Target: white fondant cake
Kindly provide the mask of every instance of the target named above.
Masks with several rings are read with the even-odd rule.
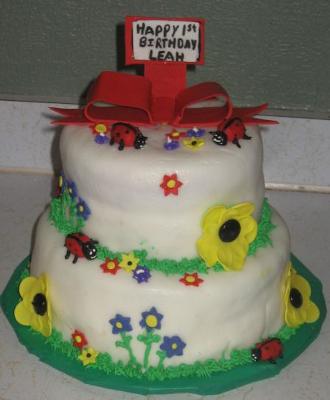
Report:
[[[156,383],[151,392],[162,393],[186,390],[212,394],[247,382],[258,374],[262,378],[269,375],[266,368],[249,367],[254,361],[273,362],[283,356],[283,350],[300,324],[316,322],[320,315],[318,307],[311,299],[312,290],[307,280],[294,269],[290,262],[289,235],[284,222],[266,201],[262,164],[262,143],[257,124],[271,124],[277,122],[256,117],[267,105],[245,108],[235,107],[225,89],[215,82],[207,82],[185,88],[185,61],[203,63],[204,21],[197,19],[171,20],[129,17],[126,21],[126,61],[135,63],[131,40],[141,34],[139,46],[157,46],[158,57],[148,49],[144,77],[107,71],[103,71],[90,88],[86,105],[80,109],[52,109],[62,116],[55,122],[64,126],[59,145],[63,169],[53,199],[38,223],[30,267],[20,265],[9,286],[14,286],[14,307],[6,298],[5,309],[25,343],[46,362],[85,381],[113,388],[148,393],[151,381]],[[159,45],[186,47],[175,58],[169,49],[160,51]],[[207,390],[194,387],[211,375],[214,381]],[[193,42],[194,58],[183,59]],[[37,336],[24,327],[30,327],[45,337]],[[176,37],[166,38],[170,29]],[[147,35],[157,35],[156,41]],[[161,380],[171,380],[168,385]]]
[[[130,345],[136,359],[142,361],[146,345],[137,339],[143,331],[142,313],[154,309],[154,314],[161,324],[149,327],[149,331],[158,330],[170,338],[180,338],[184,346],[178,357],[167,357],[163,365],[175,365],[230,356],[232,350],[246,348],[277,332],[283,324],[283,305],[281,287],[284,271],[289,259],[289,236],[284,223],[274,211],[271,222],[274,226],[269,238],[271,246],[257,249],[254,255],[245,257],[240,271],[217,271],[204,265],[206,274],[196,274],[201,281],[194,285],[190,281],[193,271],[187,266],[188,278],[183,283],[181,267],[191,259],[199,258],[197,243],[203,228],[202,219],[208,209],[224,205],[229,209],[236,204],[253,204],[256,223],[261,222],[264,187],[262,167],[262,142],[257,128],[248,128],[247,133],[252,138],[241,143],[241,148],[232,144],[223,147],[215,145],[210,134],[205,133],[202,146],[196,150],[184,145],[181,138],[181,147],[173,151],[165,151],[166,134],[172,130],[168,127],[141,130],[148,138],[147,145],[141,151],[130,148],[119,152],[116,146],[95,144],[90,128],[66,127],[61,136],[61,152],[66,185],[71,195],[88,206],[88,217],[82,230],[87,235],[112,252],[137,255],[140,250],[148,253],[142,267],[147,267],[156,258],[161,265],[169,259],[178,263],[178,271],[172,269],[170,275],[160,269],[151,270],[147,280],[132,279],[133,270],[124,266],[115,274],[105,274],[100,267],[102,260],[79,257],[77,264],[66,258],[65,238],[48,219],[49,209],[39,222],[30,273],[35,276],[46,274],[49,281],[49,296],[52,306],[53,324],[69,341],[74,331],[83,332],[92,346],[99,352],[109,352],[114,361],[129,362],[130,353],[116,344],[119,334],[110,324],[119,313],[121,326],[127,322],[132,339]],[[164,175],[175,174],[181,185],[176,194],[166,195],[162,182]],[[157,366],[157,351],[149,354],[148,365]]]

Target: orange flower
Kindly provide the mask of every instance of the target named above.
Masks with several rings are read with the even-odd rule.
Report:
[[[180,132],[175,129],[173,129],[170,133],[166,134],[166,137],[173,140],[178,140],[182,137],[186,136],[186,132]]]
[[[184,285],[189,286],[194,286],[198,287],[204,280],[199,277],[198,274],[199,273],[195,273],[189,274],[190,273],[185,273],[184,275],[179,281],[183,283]]]
[[[92,127],[93,134],[97,135],[100,134],[106,134],[109,130],[109,126],[102,122],[97,122],[99,123],[95,123]]]
[[[72,333],[71,338],[72,336],[72,342],[73,346],[74,346],[81,349],[82,348],[88,344],[87,340],[84,334],[81,332],[77,330],[76,330]]]
[[[164,195],[168,197],[169,194],[178,195],[178,192],[179,188],[184,184],[180,181],[179,181],[176,173],[175,173],[171,175],[164,175],[163,180],[160,186],[164,191]]]
[[[117,273],[120,268],[118,259],[117,258],[113,259],[111,259],[107,257],[104,263],[100,265],[100,266],[104,273],[110,273],[114,275]]]

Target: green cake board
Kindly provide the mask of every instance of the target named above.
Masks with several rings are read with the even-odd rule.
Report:
[[[291,255],[292,264],[297,271],[309,281],[312,289],[312,301],[317,304],[320,311],[320,317],[315,323],[302,325],[284,344],[284,357],[277,360],[276,364],[262,361],[236,367],[226,372],[218,372],[209,377],[174,378],[161,381],[150,381],[143,377],[140,379],[108,374],[92,368],[84,367],[80,361],[69,357],[59,352],[55,353],[45,337],[17,323],[14,317],[14,308],[20,300],[18,289],[23,271],[28,268],[29,258],[27,258],[17,267],[0,298],[2,307],[5,314],[16,333],[19,340],[27,349],[31,353],[35,355],[43,362],[85,383],[102,387],[145,395],[150,394],[193,393],[204,395],[218,394],[258,380],[269,378],[277,374],[287,365],[296,358],[315,340],[319,333],[326,314],[326,306],[322,291],[322,284],[295,256]]]

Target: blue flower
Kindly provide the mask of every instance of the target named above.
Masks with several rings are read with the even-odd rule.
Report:
[[[133,278],[137,280],[138,283],[146,282],[150,279],[151,275],[151,274],[148,268],[143,266],[138,265],[134,270],[133,273]]]
[[[164,147],[165,149],[171,151],[169,150],[174,150],[178,148],[179,148],[180,144],[179,141],[175,140],[170,140],[165,143],[164,142]]]
[[[146,328],[147,331],[151,331],[154,329],[160,329],[161,327],[161,320],[163,319],[163,315],[159,313],[158,312],[155,307],[153,307],[148,311],[142,312],[142,320],[140,321],[140,325],[142,328]]]
[[[78,190],[76,185],[73,181],[69,181],[68,179],[67,184],[67,188],[68,192],[72,199],[73,198],[74,198],[78,196]]]
[[[99,134],[95,136],[95,139],[94,139],[97,144],[106,144],[110,141],[109,140],[108,136],[107,136],[103,134]]]
[[[77,212],[78,216],[81,216],[86,221],[91,213],[91,211],[87,204],[83,199],[79,198],[79,200],[76,207],[77,207]]]
[[[179,338],[181,337],[175,336],[170,337],[168,336],[164,336],[163,342],[160,346],[160,349],[164,351],[166,354],[166,356],[170,358],[174,356],[179,356],[183,355],[183,350],[186,346],[186,344]]]
[[[118,334],[131,331],[133,329],[130,322],[131,319],[129,317],[125,317],[119,314],[116,314],[114,318],[110,320],[109,321],[109,322],[112,326],[112,333],[114,334]]]
[[[204,136],[204,135],[206,131],[205,129],[200,129],[195,127],[193,128],[188,130],[187,132],[187,136],[192,137],[200,137]]]

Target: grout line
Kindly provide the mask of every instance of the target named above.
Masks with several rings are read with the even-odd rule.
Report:
[[[283,183],[275,183],[269,182],[265,184],[265,188],[268,190],[286,191],[303,192],[321,193],[330,194],[330,186],[312,185],[299,184]]]
[[[298,184],[286,183],[282,183],[266,182],[265,185],[266,190],[288,191],[299,192],[304,192],[321,193],[330,194],[330,186]],[[37,175],[46,176],[50,176],[54,175],[54,172],[48,170],[44,170],[35,168],[24,168],[16,167],[18,168],[10,167],[0,167],[0,173],[15,174]]]
[[[50,176],[54,175],[54,172],[49,170],[44,169],[46,170],[35,168],[15,167],[0,167],[0,173],[11,174],[23,174],[30,175],[28,174],[39,175],[46,175]]]

